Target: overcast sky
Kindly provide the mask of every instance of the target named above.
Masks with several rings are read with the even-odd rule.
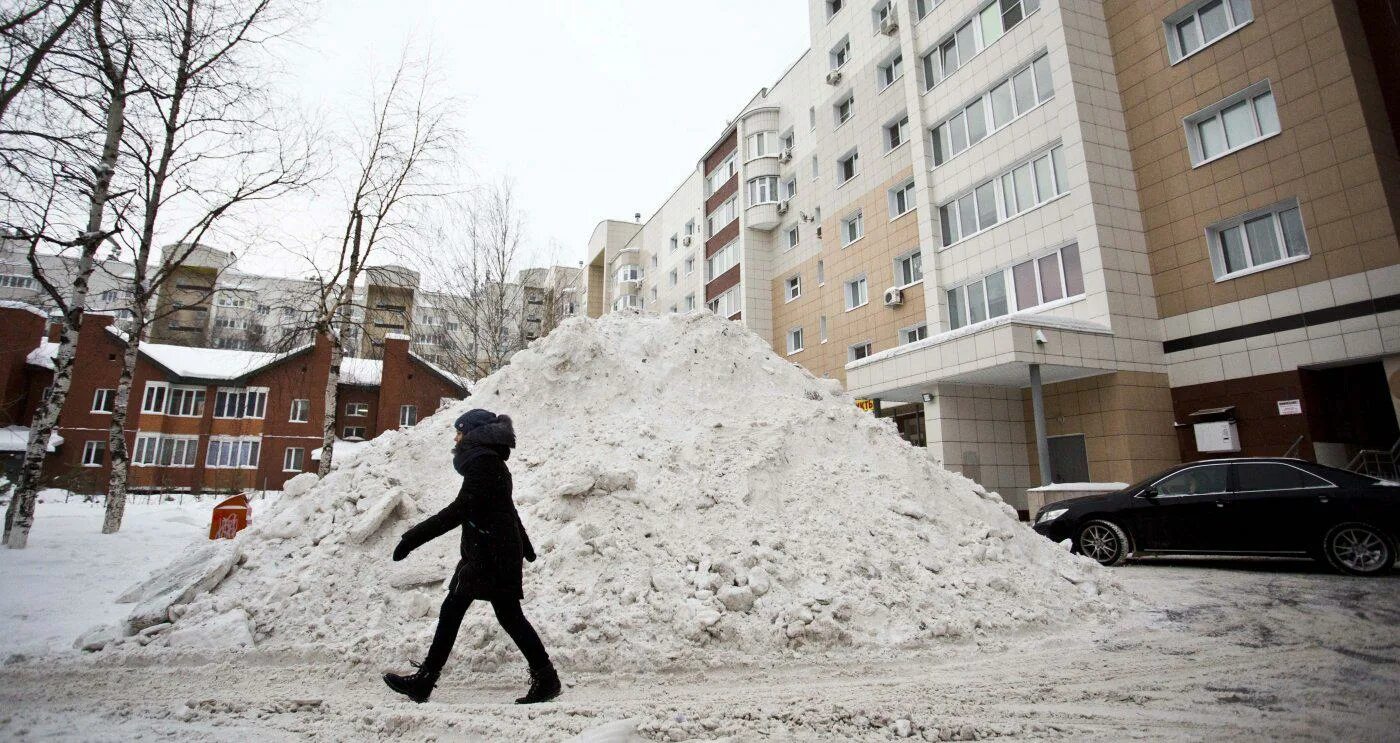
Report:
[[[405,44],[433,52],[436,75],[460,103],[466,139],[464,157],[476,180],[511,177],[530,226],[528,240],[543,253],[551,241],[559,244],[558,262],[575,266],[583,258],[593,225],[603,218],[630,219],[636,211],[648,217],[690,171],[727,122],[760,87],[771,85],[807,46],[806,3],[801,0],[493,0],[323,0],[316,17],[300,35],[302,47],[288,55],[291,94],[328,119],[356,109],[350,100],[366,95],[368,74],[392,68]],[[246,270],[276,270],[276,265],[249,253]]]

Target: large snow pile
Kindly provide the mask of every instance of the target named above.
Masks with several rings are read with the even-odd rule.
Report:
[[[511,460],[517,503],[541,557],[526,569],[526,610],[555,658],[567,667],[592,669],[698,665],[805,652],[877,656],[952,640],[971,639],[1112,611],[1101,593],[1111,586],[1105,571],[1032,533],[997,496],[942,468],[827,382],[783,360],[750,331],[706,313],[654,317],[629,314],[568,321],[478,386],[475,396],[404,431],[385,434],[319,484],[308,474],[293,480],[276,508],[239,537],[240,563],[213,592],[172,607],[173,629],[132,626],[147,633],[117,647],[136,655],[245,644],[250,628],[256,651],[385,663],[424,654],[458,549],[455,531],[394,564],[389,555],[404,529],[452,500],[461,482],[449,464],[453,418],[474,406],[512,415],[521,445]],[[472,608],[457,644],[458,660],[485,669],[519,656],[486,607]]]

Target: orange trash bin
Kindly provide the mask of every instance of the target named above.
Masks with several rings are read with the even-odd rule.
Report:
[[[232,539],[240,531],[246,528],[251,519],[251,506],[246,495],[240,494],[225,500],[214,507],[212,515],[209,539]]]

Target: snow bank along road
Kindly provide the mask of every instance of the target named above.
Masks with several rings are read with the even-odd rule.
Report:
[[[372,740],[563,740],[610,723],[630,719],[616,740],[890,740],[906,735],[913,739],[1218,740],[1394,740],[1400,703],[1400,576],[1366,581],[1327,574],[1305,562],[1146,562],[1114,570],[1128,592],[1144,602],[1116,626],[1019,636],[886,665],[844,664],[832,659],[796,659],[762,667],[731,667],[674,675],[576,676],[560,702],[524,709],[507,703],[524,685],[514,674],[472,674],[458,665],[429,705],[392,699],[372,668],[337,665],[213,664],[185,667],[129,667],[90,659],[11,663],[0,670],[0,740]]]

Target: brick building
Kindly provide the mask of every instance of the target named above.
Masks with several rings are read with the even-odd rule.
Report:
[[[330,345],[321,341],[279,354],[143,343],[132,390],[127,437],[132,458],[131,487],[134,491],[277,489],[291,476],[316,469],[324,417],[324,387],[329,368]],[[411,353],[407,336],[386,335],[383,360],[345,359],[336,414],[337,436],[349,441],[369,439],[384,431],[411,425],[436,411],[445,400],[464,398],[469,393],[461,379]],[[56,432],[61,438],[46,464],[46,476],[56,484],[86,493],[105,490],[108,475],[107,436],[120,368],[121,343],[110,315],[88,314],[81,329],[73,382]],[[58,345],[45,337],[46,321],[42,313],[20,306],[0,306],[0,425],[27,427],[52,378],[52,361]]]

